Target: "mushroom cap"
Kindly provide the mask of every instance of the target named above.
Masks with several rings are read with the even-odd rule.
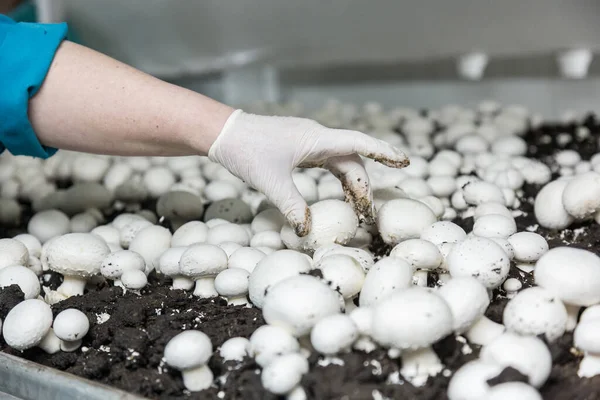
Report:
[[[311,270],[312,266],[309,260],[304,254],[291,250],[286,249],[277,251],[263,258],[256,266],[249,278],[249,297],[252,303],[257,307],[262,308],[264,301],[265,295],[269,288],[277,283],[289,277],[305,273]]]
[[[352,298],[360,292],[365,278],[365,274],[363,269],[357,260],[350,256],[343,254],[334,254],[323,257],[314,267],[320,269],[324,278],[330,285],[332,289],[336,290],[346,299]]]
[[[457,334],[461,334],[470,328],[485,312],[490,302],[486,287],[473,277],[466,276],[451,279],[438,289],[437,294],[444,299],[450,308],[453,318],[453,329]]]
[[[441,297],[421,287],[412,287],[394,293],[374,306],[373,315],[372,335],[373,339],[382,345],[402,349],[416,350],[420,348],[427,347],[443,338],[452,332],[453,324],[451,309]]]
[[[252,231],[256,234],[260,232],[267,231],[274,231],[279,232],[285,224],[285,218],[278,209],[274,208],[269,208],[262,211],[256,215],[252,221],[251,226]]]
[[[135,290],[139,290],[143,288],[147,285],[148,281],[147,277],[144,271],[138,270],[126,270],[121,276],[121,281],[123,285],[126,289]]]
[[[110,225],[116,228],[120,231],[121,230],[132,222],[136,220],[143,220],[145,219],[141,216],[136,214],[130,213],[124,213],[116,216],[114,220],[112,221]]]
[[[158,216],[166,218],[170,220],[179,220],[188,221],[200,218],[204,211],[202,199],[198,196],[185,191],[169,191],[169,192],[162,194],[159,198],[156,205],[156,211]]]
[[[181,273],[179,262],[183,253],[189,248],[182,246],[180,247],[172,247],[168,249],[160,256],[158,264],[158,271],[165,275],[170,277],[182,274]]]
[[[477,278],[486,288],[491,289],[500,286],[505,279],[509,271],[510,265],[510,261],[509,257],[503,249],[496,243],[493,240],[474,236],[454,245],[446,259],[446,264],[450,273],[454,277],[472,276]]]
[[[517,228],[516,223],[513,217],[507,217],[503,215],[495,214],[490,214],[479,217],[475,222],[473,228],[472,233],[477,236],[489,238],[507,238],[517,232]]]
[[[500,215],[504,216],[508,218],[513,218],[512,212],[504,205],[500,203],[494,202],[487,202],[478,205],[475,209],[473,217],[475,221],[476,220],[486,215]]]
[[[90,325],[87,316],[79,310],[71,308],[59,313],[54,320],[53,327],[54,332],[59,339],[66,341],[73,341],[80,340],[88,333]]]
[[[215,289],[219,295],[227,297],[247,295],[248,291],[248,282],[250,274],[247,270],[239,268],[227,268],[219,273],[216,277],[214,283]]]
[[[105,277],[111,279],[119,279],[124,272],[128,270],[137,270],[144,271],[146,266],[144,258],[137,252],[130,250],[121,250],[112,253],[105,257],[101,264],[100,273]]]
[[[100,237],[105,240],[109,244],[120,244],[120,232],[115,226],[111,225],[102,225],[96,227],[89,232]]]
[[[490,239],[500,246],[505,252],[508,256],[510,260],[514,260],[514,250],[512,246],[508,240],[503,238],[495,237],[491,237],[488,239]]]
[[[596,320],[600,320],[600,304],[596,304],[598,305],[591,306],[586,308],[581,314],[579,318],[579,323],[586,321]]]
[[[261,381],[264,388],[271,393],[282,395],[290,392],[299,384],[303,375],[309,371],[309,365],[307,359],[298,353],[290,353],[275,358],[272,362],[263,369],[261,376]]]
[[[173,234],[171,244],[174,247],[182,247],[187,246],[198,243],[203,243],[207,241],[209,228],[206,224],[200,221],[191,221],[184,224],[177,229]]]
[[[591,251],[569,247],[556,247],[545,253],[535,264],[534,277],[536,285],[546,288],[567,304],[582,306],[590,306],[600,302],[600,258]]]
[[[574,217],[565,210],[562,199],[564,191],[569,182],[565,180],[555,180],[545,185],[538,193],[535,199],[534,206],[534,213],[537,221],[542,227],[550,229],[563,229],[567,227],[574,221]]]
[[[255,248],[247,247],[242,247],[233,252],[229,258],[228,264],[228,268],[239,268],[248,271],[248,273],[252,273],[256,266],[266,255],[265,253]]]
[[[225,220],[231,223],[240,224],[251,223],[253,215],[251,208],[245,202],[238,198],[227,198],[213,202],[206,210],[204,216],[204,220],[207,221],[217,218]]]
[[[322,258],[336,254],[346,255],[351,257],[355,259],[361,266],[365,272],[368,272],[374,263],[373,255],[364,249],[349,247],[348,247],[335,244],[331,245],[318,248],[313,255],[313,262],[318,263]]]
[[[442,255],[434,243],[421,239],[409,239],[398,244],[393,248],[390,254],[390,257],[396,257],[404,259],[412,266],[414,270],[434,270],[440,266],[443,260]]]
[[[182,255],[179,262],[180,269],[182,274],[193,279],[204,277],[214,277],[227,268],[228,257],[226,253],[218,246],[207,244],[196,244],[189,247]]]
[[[492,387],[487,397],[488,400],[505,400],[509,399],[530,400],[542,400],[542,397],[536,389],[526,383],[520,382],[506,382]]]
[[[244,247],[243,246],[236,242],[228,241],[224,241],[226,242],[219,243],[217,246],[223,250],[227,255],[229,258],[235,252],[240,249]]]
[[[351,311],[349,315],[355,324],[357,328],[360,335],[369,336],[371,335],[373,315],[373,309],[370,307],[361,307],[356,308]]]
[[[443,243],[457,243],[467,238],[467,235],[463,228],[453,222],[447,221],[438,221],[428,226],[421,232],[420,239],[426,240],[433,243],[438,246]]]
[[[250,352],[259,366],[264,367],[270,363],[274,358],[280,355],[297,352],[300,348],[298,341],[289,331],[280,326],[262,325],[251,334],[250,341]]]
[[[349,242],[355,236],[358,225],[358,218],[349,204],[343,201],[334,199],[329,199],[320,201],[309,206],[311,217],[311,230],[305,237],[301,238],[301,245],[304,250],[313,251],[322,246],[334,243],[343,245]]]
[[[333,355],[349,348],[355,342],[359,335],[358,328],[351,317],[345,314],[334,314],[323,318],[318,321],[313,328],[310,335],[312,346],[320,353],[328,355]]]
[[[516,369],[523,374],[528,376],[530,385],[537,387],[541,387],[546,381],[550,374],[552,365],[552,359],[550,351],[543,341],[534,336],[521,336],[515,333],[509,332],[505,332],[481,349],[480,360],[489,362],[506,367],[511,367]]]
[[[136,235],[144,229],[153,226],[153,224],[140,216],[140,219],[135,219],[131,221],[120,229],[120,239],[119,244],[124,248],[128,248]]]
[[[414,271],[411,265],[404,259],[392,257],[387,257],[378,261],[368,272],[363,283],[359,298],[359,303],[361,307],[372,306],[385,299],[395,292],[401,290],[411,287]]]
[[[509,237],[508,240],[514,251],[514,257],[517,261],[524,262],[535,262],[544,254],[549,250],[549,245],[544,237],[536,233],[523,231],[514,234]]]
[[[600,319],[589,319],[580,321],[574,331],[574,346],[585,352],[595,354],[600,353],[600,341],[598,337],[598,333],[600,328]]]
[[[0,287],[6,287],[15,284],[19,286],[24,295],[24,299],[31,299],[36,298],[40,293],[40,283],[36,274],[30,269],[24,266],[14,265],[16,266],[10,266],[0,269]]]
[[[242,246],[248,246],[251,238],[244,227],[231,223],[224,223],[210,228],[208,232],[207,243],[216,245],[228,241],[235,242]]]
[[[21,242],[27,247],[28,253],[30,257],[35,257],[40,258],[42,244],[38,238],[30,234],[20,234],[13,237],[13,239]]]
[[[261,247],[267,247],[271,248],[275,250],[279,250],[285,248],[280,236],[279,232],[273,231],[264,231],[254,234],[250,242],[250,246],[254,248]]]
[[[295,336],[299,337],[308,334],[312,328],[321,318],[341,312],[342,303],[339,295],[331,289],[328,285],[317,278],[309,275],[298,275],[283,280],[272,286],[265,297],[263,307],[263,316],[266,322],[271,325],[281,326],[288,330]]]
[[[53,239],[45,244],[45,250],[42,263],[46,262],[49,269],[67,276],[73,276],[90,277],[99,273],[103,261],[110,253],[110,249],[104,240],[97,236],[90,233],[71,233]]]
[[[41,300],[35,299],[29,299],[21,302],[11,309],[5,319],[2,329],[4,341],[12,348],[22,351],[33,347],[39,344],[52,326],[53,317],[51,308],[48,304]]]
[[[389,201],[382,205],[378,212],[377,219],[377,225],[384,241],[389,244],[396,244],[402,241],[413,238],[419,238],[425,229],[437,221],[437,218],[432,210],[425,204],[417,200],[403,198]]]
[[[562,203],[566,211],[575,218],[581,219],[593,215],[600,207],[600,174],[596,172],[588,172],[577,176],[568,182],[564,189],[562,196]]]
[[[503,371],[504,367],[497,364],[477,359],[467,363],[457,370],[450,380],[448,387],[447,393],[449,400],[476,400],[486,398],[491,388],[487,381],[497,376]]]
[[[541,287],[531,287],[521,291],[506,304],[503,314],[503,322],[508,330],[521,335],[539,335],[543,334],[549,342],[552,342],[564,334],[566,327],[568,317],[566,308],[561,301],[548,290]]]
[[[250,341],[243,337],[233,337],[224,342],[221,346],[219,352],[220,356],[226,361],[243,361],[244,358],[249,355],[250,349]]]
[[[27,247],[22,242],[15,239],[10,239],[6,238],[4,239],[0,239],[0,269],[13,265],[27,265],[29,257],[29,253]]]
[[[165,347],[164,356],[166,363],[170,366],[181,371],[195,368],[206,365],[212,355],[213,347],[210,338],[202,332],[195,330],[188,330],[178,334],[169,341]]]
[[[479,205],[483,203],[492,202],[503,204],[505,204],[506,200],[500,187],[492,183],[478,180],[480,181],[473,181],[468,183],[462,187],[463,196],[466,203],[472,205]]]
[[[170,248],[172,235],[168,229],[157,225],[152,225],[143,229],[136,234],[129,246],[129,250],[137,252],[144,258],[146,265],[145,271],[147,274],[158,267],[158,260],[164,251]]]

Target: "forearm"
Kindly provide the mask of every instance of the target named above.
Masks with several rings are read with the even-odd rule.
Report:
[[[63,42],[56,54],[53,63],[39,92],[30,100],[29,115],[33,128],[41,143],[51,147],[87,152],[118,155],[163,156],[191,155],[196,154],[205,155],[217,136],[233,109],[197,93],[162,81],[90,49],[68,42]]]

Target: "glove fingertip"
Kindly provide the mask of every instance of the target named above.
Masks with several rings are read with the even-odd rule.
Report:
[[[307,236],[310,231],[311,227],[312,220],[310,210],[306,205],[303,210],[295,210],[289,213],[287,217],[290,224],[293,228],[297,236],[302,237]]]

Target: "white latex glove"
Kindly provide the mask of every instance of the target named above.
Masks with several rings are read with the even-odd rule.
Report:
[[[310,213],[307,204],[294,184],[291,175],[295,168],[323,167],[329,170],[341,181],[347,199],[354,208],[360,219],[368,223],[373,223],[374,215],[371,186],[362,160],[359,155],[371,158],[390,167],[401,168],[409,165],[409,160],[405,154],[387,143],[356,131],[327,128],[312,120],[292,117],[262,116],[245,113],[241,110],[236,110],[228,119],[220,134],[210,148],[208,156],[211,161],[219,163],[233,174],[264,194],[284,215],[299,237],[309,234],[311,226]]]

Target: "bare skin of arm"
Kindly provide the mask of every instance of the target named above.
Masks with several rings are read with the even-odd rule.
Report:
[[[163,156],[206,155],[210,147],[221,131],[227,119],[234,110],[230,107],[195,92],[162,81],[91,49],[64,40],[57,52],[42,87],[29,103],[29,115],[33,128],[41,143],[54,148],[110,155]]]

